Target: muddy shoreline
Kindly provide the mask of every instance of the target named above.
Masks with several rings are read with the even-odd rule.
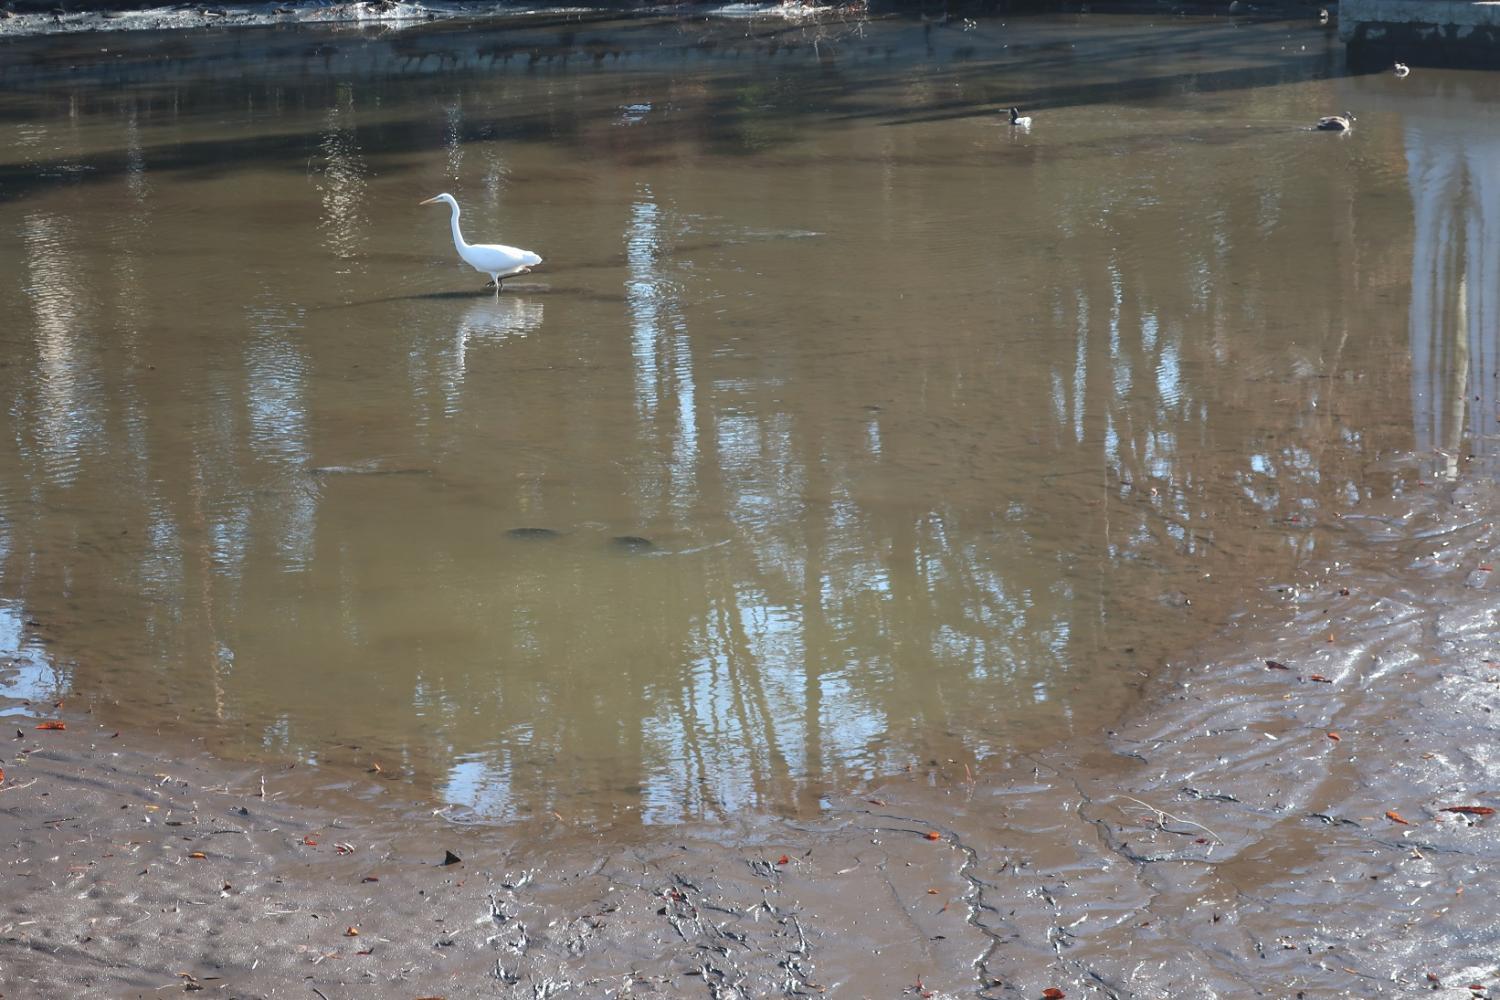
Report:
[[[670,4],[631,8],[611,3],[503,5],[428,0],[422,3],[403,0],[354,0],[350,2],[291,1],[283,3],[249,3],[140,5],[120,4],[107,9],[71,10],[65,5],[19,5],[0,16],[0,39],[97,32],[162,31],[240,27],[317,27],[347,29],[396,30],[445,21],[503,22],[529,26],[560,22],[579,24],[628,16],[669,16],[682,13],[685,8]],[[843,8],[816,8],[799,4],[746,3],[690,9],[693,14],[732,17],[765,17],[785,20],[838,19],[850,16]]]
[[[622,829],[575,824],[558,815],[507,827],[463,823],[419,807],[372,809],[360,783],[225,764],[62,714],[66,730],[39,730],[35,706],[11,706],[0,795],[0,836],[10,848],[0,880],[0,978],[7,996],[154,996],[178,990],[228,996],[757,996],[786,995],[1038,997],[1049,986],[1072,996],[1305,996],[1486,995],[1500,984],[1493,957],[1500,940],[1500,906],[1488,890],[1500,852],[1493,837],[1500,773],[1493,751],[1500,694],[1500,584],[1492,583],[1498,501],[1489,484],[1431,487],[1344,519],[1322,561],[1294,579],[1263,584],[1219,636],[1161,671],[1142,705],[1099,741],[969,765],[938,760],[838,797],[815,819],[744,815],[726,824]]]
[[[788,0],[778,3],[756,2],[630,5],[608,2],[508,5],[466,3],[459,0],[291,0],[281,3],[182,3],[161,5],[123,3],[76,11],[67,4],[24,2],[0,8],[0,39],[129,31],[169,31],[239,27],[307,27],[352,30],[394,31],[443,22],[503,23],[529,27],[558,23],[583,24],[626,17],[741,20],[758,20],[791,23],[859,23],[873,17],[930,14],[930,5],[891,5],[882,3],[817,4]],[[1328,6],[1294,0],[1278,0],[1236,7],[1211,0],[1116,0],[1106,4],[1071,3],[1037,6],[1034,12],[1085,14],[1093,10],[1121,14],[1181,16],[1215,16],[1229,14],[1241,19],[1314,19]],[[939,21],[964,21],[945,6]],[[976,8],[975,14],[990,14],[990,10]]]

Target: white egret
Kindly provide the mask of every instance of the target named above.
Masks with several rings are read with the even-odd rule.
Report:
[[[1009,112],[1011,125],[1020,128],[1025,129],[1030,127],[1033,119],[1029,116],[1021,116],[1017,107],[1010,107]]]
[[[531,268],[542,263],[542,259],[534,252],[506,245],[490,244],[471,244],[465,241],[459,226],[460,209],[456,200],[450,194],[444,193],[425,200],[420,204],[445,203],[451,208],[451,229],[455,248],[462,259],[479,272],[489,274],[498,296],[504,278],[529,272]]]
[[[1351,130],[1356,117],[1351,113],[1345,111],[1344,115],[1326,116],[1319,119],[1314,127],[1317,130],[1345,132]]]

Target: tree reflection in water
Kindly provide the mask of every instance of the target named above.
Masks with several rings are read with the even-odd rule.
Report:
[[[1104,727],[1159,662],[1218,625],[1249,581],[1286,577],[1349,509],[1423,474],[1411,454],[1486,447],[1495,411],[1495,135],[1474,94],[1443,97],[1460,129],[1427,111],[1395,129],[1367,94],[1369,128],[1336,143],[1281,126],[1337,86],[1259,27],[1192,29],[1192,40],[1131,30],[1128,19],[1057,48],[1053,23],[1037,21],[1032,48],[965,32],[969,56],[947,58],[942,34],[871,24],[883,44],[836,50],[741,39],[749,63],[650,35],[637,70],[535,72],[471,35],[418,34],[340,55],[326,69],[133,91],[62,82],[89,128],[36,106],[3,122],[16,200],[0,203],[0,237],[25,286],[0,290],[0,327],[20,332],[0,379],[13,403],[0,453],[0,566],[6,615],[44,620],[53,646],[15,640],[10,695],[33,691],[48,665],[105,720],[209,733],[218,749],[403,774],[423,793],[503,818],[537,811],[655,823],[762,807],[813,812],[827,791],[917,759],[980,760]],[[472,198],[476,224],[538,247],[549,264],[498,297],[460,286],[444,231],[413,211],[417,196],[448,188]],[[992,122],[997,74],[1013,99],[1048,113],[1022,138]],[[1035,100],[1062,64],[1075,82]],[[462,49],[446,61],[418,57],[439,44]],[[475,57],[493,68],[438,75]],[[1225,116],[1270,124],[1226,131]]]

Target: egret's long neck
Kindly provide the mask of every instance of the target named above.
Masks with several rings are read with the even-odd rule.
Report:
[[[452,235],[456,248],[461,251],[468,246],[461,233],[459,221],[460,211],[457,203],[451,204],[451,218],[450,216]]]

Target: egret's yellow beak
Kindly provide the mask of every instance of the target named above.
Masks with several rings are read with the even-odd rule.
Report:
[[[437,202],[441,199],[436,196],[425,200],[419,203],[419,204],[423,205]]]

